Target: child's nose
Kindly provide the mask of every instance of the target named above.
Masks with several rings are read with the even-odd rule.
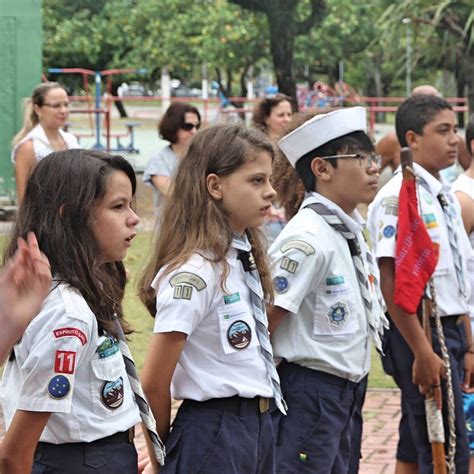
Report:
[[[140,220],[139,216],[132,210],[131,209],[131,214],[128,221],[130,226],[134,226],[138,225],[138,224]]]

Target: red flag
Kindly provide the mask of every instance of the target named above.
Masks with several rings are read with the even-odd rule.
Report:
[[[424,292],[425,287],[436,267],[438,256],[437,246],[433,244],[418,211],[415,179],[403,180],[399,196],[397,240],[396,245],[394,302],[410,314],[415,314]]]

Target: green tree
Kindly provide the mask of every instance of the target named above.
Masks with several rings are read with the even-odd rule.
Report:
[[[202,60],[215,70],[217,80],[223,92],[228,96],[233,95],[234,76],[238,76],[239,87],[238,94],[245,97],[247,93],[246,79],[250,69],[257,66],[261,60],[267,56],[269,51],[267,23],[261,15],[250,13],[238,6],[227,2],[220,2],[217,7],[213,6],[207,13],[207,19],[201,32],[201,40],[198,49],[198,53]],[[223,80],[225,72],[225,84]]]
[[[154,84],[161,74],[162,68],[166,67],[172,72],[173,76],[183,80],[200,77],[202,64],[206,64],[226,94],[246,94],[245,78],[251,66],[258,65],[261,58],[268,55],[268,34],[266,20],[260,15],[250,14],[238,6],[223,0],[201,0],[194,2],[183,0],[162,0],[158,1],[140,0],[77,0],[44,0],[43,11],[45,36],[44,53],[44,63],[46,67],[79,67],[95,70],[124,67],[147,68],[149,82]],[[240,88],[233,90],[235,83],[240,84]]]
[[[311,29],[307,35],[298,36],[295,43],[295,74],[297,78],[308,82],[310,87],[315,80],[326,80],[331,84],[339,80],[339,67],[340,61],[344,61],[344,80],[360,90],[369,90],[369,85],[373,80],[373,67],[366,67],[370,61],[372,52],[367,48],[376,35],[374,25],[377,15],[381,13],[381,8],[373,4],[369,5],[364,1],[359,0],[342,2],[338,0],[326,0],[326,15],[318,27]]]
[[[128,57],[134,64],[139,62],[149,69],[152,78],[157,78],[162,67],[170,68],[175,76],[183,79],[188,78],[195,70],[199,75],[202,63],[207,64],[208,68],[215,71],[216,77],[226,95],[232,94],[234,77],[238,77],[241,86],[239,93],[245,95],[245,76],[251,66],[257,63],[268,50],[265,21],[257,15],[243,13],[241,8],[224,1],[208,0],[201,0],[197,2],[190,2],[182,0],[162,0],[159,4],[143,0],[139,0],[130,18],[128,33],[134,37],[134,43],[140,46],[129,53]]]
[[[250,10],[262,13],[267,17],[269,33],[270,47],[277,83],[280,91],[292,97],[296,97],[295,82],[293,70],[293,57],[295,38],[300,35],[305,34],[323,19],[325,14],[325,0],[229,0],[232,2]]]
[[[394,56],[398,54],[395,46],[399,44],[400,26],[403,18],[408,18],[414,34],[413,66],[450,70],[454,74],[457,84],[457,95],[463,96],[465,87],[468,89],[469,110],[474,111],[474,11],[471,0],[446,1],[434,3],[427,0],[403,0],[387,8],[380,21],[380,25],[383,35],[381,39],[386,47],[385,52],[385,59],[389,60]]]

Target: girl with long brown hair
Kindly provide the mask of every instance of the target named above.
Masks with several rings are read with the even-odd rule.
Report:
[[[158,420],[158,433],[167,441],[167,462],[159,473],[194,472],[218,473],[273,472],[274,441],[269,408],[275,403],[281,410],[285,411],[268,337],[265,303],[272,299],[271,279],[258,229],[268,212],[275,193],[270,183],[273,155],[272,145],[261,132],[234,125],[219,125],[199,132],[193,139],[177,170],[170,197],[165,206],[161,233],[156,244],[155,253],[141,281],[140,292],[142,299],[155,319],[154,332],[142,374],[142,381],[153,411]],[[170,432],[171,397],[183,400]]]
[[[39,313],[28,326],[22,338],[16,345],[6,366],[2,383],[2,402],[7,428],[0,453],[0,472],[81,474],[102,472],[104,464],[112,473],[137,473],[137,455],[133,442],[133,428],[140,420],[143,411],[138,399],[139,391],[127,366],[124,333],[131,332],[122,315],[122,301],[124,282],[124,268],[122,262],[134,237],[139,219],[131,207],[136,187],[134,170],[124,158],[85,150],[71,150],[51,154],[37,164],[27,183],[25,194],[5,256],[9,259],[16,252],[17,238],[25,238],[30,230],[36,234],[40,247],[49,260],[53,281],[50,291]]]

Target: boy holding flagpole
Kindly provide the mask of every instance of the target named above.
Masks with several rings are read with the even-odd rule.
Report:
[[[450,189],[441,179],[439,172],[454,163],[457,155],[458,140],[455,116],[450,105],[438,96],[415,96],[406,100],[399,108],[396,118],[396,130],[401,146],[410,148],[414,160],[413,170],[417,178],[418,210],[432,243],[427,247],[426,253],[436,249],[437,262],[433,277],[438,312],[441,317],[443,333],[449,353],[456,415],[456,473],[468,473],[469,453],[462,406],[462,386],[469,386],[473,363],[473,351],[470,327],[467,315],[470,289],[467,277],[466,262],[472,252],[463,226],[459,206]],[[431,346],[414,309],[419,305],[422,296],[421,292],[403,290],[399,284],[404,278],[401,260],[412,257],[397,252],[401,247],[399,240],[406,237],[400,233],[400,225],[405,216],[399,208],[399,195],[402,184],[402,175],[400,169],[379,192],[369,208],[368,226],[380,270],[381,287],[390,317],[390,329],[385,336],[383,361],[385,370],[392,375],[402,391],[402,417],[399,430],[400,436],[397,454],[397,473],[433,473],[431,450],[427,431],[424,395],[433,396],[441,401],[445,367],[440,356],[440,343],[431,317]],[[412,246],[407,246],[407,251],[417,250],[418,239],[414,237]],[[412,266],[419,263],[420,259],[412,259]],[[419,282],[412,278],[413,288]]]

